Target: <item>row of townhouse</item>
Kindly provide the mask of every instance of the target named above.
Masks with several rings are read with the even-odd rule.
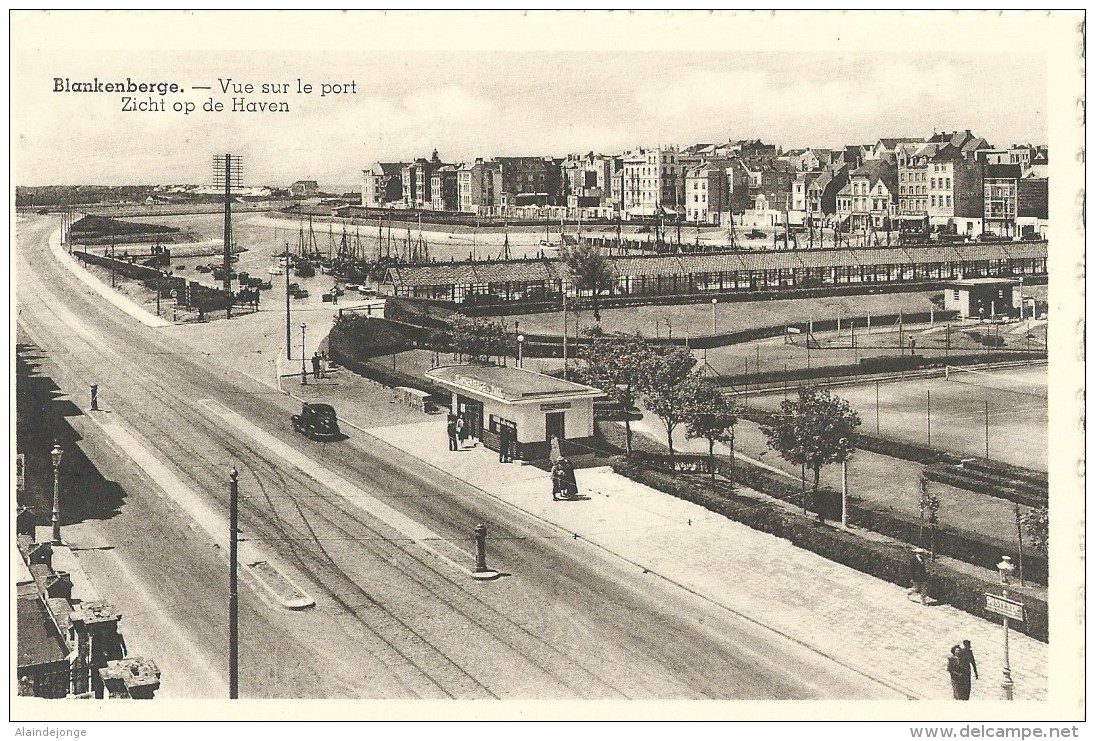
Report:
[[[528,215],[548,207],[591,216],[632,218],[657,216],[711,225],[727,223],[731,214],[742,215],[741,225],[810,224],[856,230],[930,227],[973,234],[988,230],[1007,237],[1047,219],[1048,151],[1043,147],[1023,144],[1000,150],[967,130],[963,132],[937,132],[928,137],[884,137],[871,144],[788,150],[757,140],[739,140],[721,144],[698,144],[682,149],[670,145],[636,149],[621,155],[573,154],[566,157],[502,157],[459,164],[444,163],[437,154],[410,162],[377,162],[363,172],[362,206],[453,211],[483,215]]]

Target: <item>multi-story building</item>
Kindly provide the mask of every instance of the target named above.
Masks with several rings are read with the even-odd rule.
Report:
[[[792,184],[791,210],[795,212],[806,212],[807,195],[810,184],[822,174],[822,170],[816,170],[797,173]]]
[[[822,171],[818,177],[808,184],[806,191],[805,212],[806,223],[816,226],[824,226],[837,211],[837,194],[847,184],[850,168],[846,165],[834,165]]]
[[[1018,164],[985,164],[983,183],[984,202],[983,209],[983,229],[987,232],[992,232],[997,235],[1011,237],[1016,235],[1016,227],[1018,215],[1018,185],[1022,175],[1022,167]]]
[[[624,212],[633,216],[649,216],[660,212],[675,211],[682,205],[685,167],[679,161],[679,153],[676,147],[645,149],[640,147],[623,157],[622,190],[622,207]]]
[[[961,149],[948,143],[928,142],[911,153],[898,149],[899,213],[907,217],[926,217],[932,226],[943,226],[967,233],[975,232],[984,211],[984,200],[982,184],[982,163],[977,162],[973,150],[966,156]]]
[[[724,168],[726,174],[727,192],[727,208],[731,213],[740,214],[751,207],[751,188],[752,180],[750,174],[741,158],[735,157],[730,160]]]
[[[1017,227],[1023,235],[1037,233],[1045,237],[1048,226],[1048,179],[1044,177],[1035,177],[1028,173],[1017,182]],[[1032,166],[1033,170],[1039,166]]]
[[[727,207],[726,169],[715,165],[703,165],[687,170],[685,174],[684,205],[685,218],[696,223],[708,223],[719,224],[721,214]]]
[[[401,172],[403,199],[403,207],[411,209],[426,209],[432,207],[432,178],[434,171],[443,165],[435,149],[430,159],[419,158],[403,167]]]
[[[464,165],[457,170],[457,189],[458,211],[483,215],[490,214],[500,203],[499,197],[502,189],[501,180],[501,167],[499,163],[478,158],[472,165]]]
[[[403,199],[402,184],[402,170],[409,163],[393,162],[375,162],[362,171],[362,206],[375,208],[392,206]]]
[[[750,181],[750,208],[757,208],[755,202],[758,195],[764,194],[767,210],[790,211],[792,203],[792,193],[793,173],[786,164],[769,158],[752,157],[743,160],[743,165]]]
[[[561,164],[552,158],[536,157],[497,157],[493,160],[499,164],[501,175],[501,190],[498,203],[502,207],[513,207],[531,205],[555,205],[561,198]]]
[[[847,184],[838,191],[836,199],[837,214],[839,222],[851,229],[864,229],[868,228],[889,229],[897,204],[897,181],[895,167],[885,159],[869,160],[863,165],[850,173]]]
[[[458,191],[458,180],[457,167],[453,165],[442,165],[433,171],[431,175],[431,197],[430,208],[435,211],[455,211],[459,210]]]
[[[562,188],[567,200],[568,207],[609,205],[613,198],[613,178],[618,160],[613,157],[591,152],[585,155],[574,154],[566,156],[561,165]]]

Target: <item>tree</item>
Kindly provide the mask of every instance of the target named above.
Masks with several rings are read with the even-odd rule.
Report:
[[[482,362],[493,356],[504,356],[510,352],[515,341],[503,323],[465,316],[461,314],[453,314],[451,321],[451,345],[454,351],[470,357],[474,361]]]
[[[689,385],[685,383],[697,361],[688,350],[681,348],[673,348],[659,353],[651,353],[643,366],[642,388],[644,405],[661,419],[666,429],[671,466],[675,465],[675,454],[672,434],[677,425],[684,421],[689,400]]]
[[[581,374],[583,381],[602,390],[623,409],[626,434],[626,455],[630,456],[633,452],[630,413],[646,377],[645,365],[651,355],[651,347],[641,335],[614,334],[604,335],[591,328],[587,333],[591,340],[583,354],[586,365]]]
[[[799,387],[798,398],[785,400],[781,403],[781,414],[777,415],[768,423],[760,426],[770,447],[790,463],[812,470],[814,474],[813,491],[815,498],[819,487],[821,467],[829,463],[846,461],[855,450],[856,429],[862,424],[858,415],[844,399],[834,396],[826,389]],[[803,504],[805,510],[805,493]]]
[[[940,499],[929,491],[927,478],[922,473],[919,479],[920,493],[918,505],[920,514],[920,546],[923,547],[923,532],[926,518],[930,533],[930,548],[933,561],[935,557],[935,534],[938,521],[938,514],[940,507]]]
[[[709,459],[711,463],[711,476],[715,479],[714,448],[715,442],[730,443],[733,447],[734,427],[737,420],[736,411],[719,386],[709,379],[693,375],[690,379],[685,421],[687,439],[705,438],[709,444]]]
[[[1030,510],[1022,518],[1031,546],[1043,554],[1048,556],[1049,534],[1049,518],[1048,507],[1044,506]]]
[[[562,260],[574,278],[578,290],[591,290],[594,319],[600,323],[599,296],[611,287],[614,276],[611,262],[599,247],[589,243],[580,243],[576,245],[565,245],[560,252]]]

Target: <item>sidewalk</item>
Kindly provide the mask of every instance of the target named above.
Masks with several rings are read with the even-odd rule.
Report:
[[[590,501],[552,502],[549,474],[531,466],[498,463],[496,454],[479,446],[452,453],[445,448],[444,418],[410,424],[370,428],[365,431],[407,453],[448,472],[493,497],[574,534],[680,586],[918,699],[949,699],[951,690],[945,667],[950,646],[964,639],[972,640],[982,678],[974,681],[973,699],[999,700],[1002,664],[1002,628],[945,605],[925,607],[906,598],[905,589],[829,561],[778,538],[751,529],[702,508],[618,476],[606,467],[577,470],[578,485]],[[1012,631],[1010,655],[1016,700],[1047,699],[1047,645]],[[353,410],[346,409],[347,422],[353,422]]]

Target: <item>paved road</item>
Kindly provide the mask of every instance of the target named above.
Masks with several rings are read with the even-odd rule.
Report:
[[[147,328],[104,302],[59,265],[45,244],[57,220],[36,218],[18,221],[18,329],[43,355],[42,369],[83,408],[89,383],[99,383],[106,412],[73,418],[86,455],[126,491],[120,515],[68,527],[65,536],[77,546],[113,548],[77,551],[104,594],[120,606],[131,652],[153,655],[165,670],[163,696],[224,696],[226,566],[223,553],[134,463],[132,451],[116,450],[102,435],[103,426],[118,425],[218,513],[227,510],[226,471],[239,468],[243,535],[316,599],[316,608],[296,613],[276,607],[252,584],[242,597],[241,695],[255,697],[488,698],[892,698],[890,690],[673,587],[645,580],[629,565],[484,498],[458,480],[411,458],[353,439],[328,446],[294,437],[287,420],[296,403],[264,384],[200,355],[181,350],[167,329]],[[473,527],[482,521],[490,527],[492,560],[513,574],[490,584],[474,583],[460,566],[470,558]]]

